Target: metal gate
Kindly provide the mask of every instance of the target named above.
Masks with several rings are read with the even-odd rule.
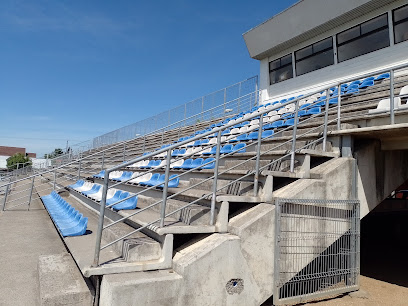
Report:
[[[358,290],[360,269],[359,261],[360,251],[360,231],[359,202],[347,200],[332,200],[276,199],[276,204],[274,268],[274,291],[273,300],[275,305],[294,304],[329,296],[333,296],[343,293]]]

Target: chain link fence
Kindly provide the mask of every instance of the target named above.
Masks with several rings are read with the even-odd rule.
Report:
[[[74,155],[87,150],[98,148],[119,142],[129,140],[155,132],[161,132],[186,126],[199,122],[210,120],[232,115],[247,110],[255,105],[258,101],[257,93],[258,85],[258,77],[255,76],[225,88],[201,97],[189,102],[132,124],[104,134],[87,141],[73,145],[71,149]]]

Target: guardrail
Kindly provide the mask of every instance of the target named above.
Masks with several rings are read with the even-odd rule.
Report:
[[[355,78],[328,86],[324,91],[319,90],[256,113],[229,124],[214,129],[210,131],[187,140],[179,142],[157,151],[134,159],[106,170],[104,176],[102,199],[100,203],[100,216],[95,247],[94,266],[98,266],[100,251],[121,240],[154,224],[164,227],[164,219],[204,199],[211,199],[211,215],[209,225],[214,225],[215,219],[215,205],[217,192],[234,183],[253,176],[253,195],[258,196],[259,177],[260,171],[285,158],[290,158],[290,171],[293,172],[296,153],[312,144],[310,143],[296,150],[296,143],[297,139],[313,132],[319,133],[311,143],[322,142],[322,150],[326,152],[327,144],[328,125],[336,122],[337,130],[341,129],[342,116],[341,107],[341,83],[355,80]],[[171,155],[172,151],[194,141],[203,139],[215,133],[217,134],[215,165],[214,174],[203,181],[188,187],[169,196],[168,191],[169,181],[182,178],[186,174],[202,167],[202,165],[170,178],[170,164],[182,159],[191,157],[198,152],[193,153],[189,156],[185,156],[171,161]],[[106,206],[106,202],[108,189],[116,187],[129,181],[156,170],[152,169],[120,182],[109,186],[109,177],[112,172],[141,161],[159,157],[166,154],[165,180],[128,197]],[[220,152],[222,139],[222,132],[236,125],[255,118],[259,118],[258,135],[257,140],[246,146],[255,148],[253,156],[245,160],[241,164],[219,171],[219,161],[237,152],[232,152],[221,156]],[[261,151],[261,144],[266,139],[262,138],[263,124],[265,115],[271,111],[276,111],[290,104],[294,106],[294,125],[278,131],[282,134],[292,128],[292,135],[291,139],[268,150]],[[163,187],[163,195],[162,199],[116,221],[104,226],[105,210],[159,186]],[[144,211],[160,204],[160,218],[138,228],[124,236],[117,239],[106,245],[101,246],[102,231],[118,223],[126,220]],[[207,181],[212,181],[212,192],[207,193],[195,200],[167,214],[166,201],[189,190],[197,187]],[[325,92],[324,112],[313,115],[305,119],[299,118],[300,101]],[[255,169],[221,187],[217,187],[218,176],[229,171],[251,160],[255,160]],[[381,70],[367,74],[363,74],[357,77],[362,78],[385,72],[390,72],[390,123],[395,124],[394,99],[394,71],[408,66],[403,65],[387,70]],[[280,158],[260,167],[260,157],[281,147],[287,143],[291,143],[291,150],[287,154],[283,154]],[[308,122],[322,116],[323,123],[299,136],[297,131],[298,126]],[[330,96],[330,92],[333,87],[337,88],[339,94],[335,96]],[[331,107],[329,102],[333,97],[337,98],[336,106]],[[331,110],[335,110],[335,117],[329,120],[329,114]],[[321,101],[317,101],[308,106],[311,107],[318,105]]]

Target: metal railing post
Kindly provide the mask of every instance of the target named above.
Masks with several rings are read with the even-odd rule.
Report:
[[[214,225],[215,221],[215,205],[216,201],[217,185],[218,177],[219,161],[220,157],[221,139],[221,130],[220,130],[217,135],[216,155],[215,159],[216,159],[215,163],[214,174],[213,186],[211,202],[211,204],[210,225]]]
[[[28,206],[28,210],[30,210],[30,206],[32,198],[32,196],[34,185],[35,177],[33,177],[32,182],[32,183],[29,196]]]
[[[123,163],[126,159],[126,143],[124,143],[123,148]]]
[[[241,98],[240,100],[241,94],[241,90],[242,82],[239,83],[238,98],[238,108],[237,112],[240,113],[240,102]]]
[[[99,264],[99,259],[101,243],[102,234],[104,221],[104,215],[106,203],[107,193],[108,189],[109,177],[110,172],[109,171],[105,171],[104,178],[102,197],[100,204],[100,214],[99,216],[98,227],[96,235],[95,251],[94,256],[93,267],[97,267]]]
[[[165,175],[165,180],[163,190],[163,195],[161,208],[160,215],[160,227],[163,227],[164,225],[166,211],[167,195],[168,189],[168,185],[170,173],[171,152],[171,149],[170,148],[167,152],[166,162]]]
[[[325,111],[324,123],[323,138],[323,151],[326,151],[327,134],[328,124],[328,118],[329,100],[329,91],[327,88],[326,92],[326,96]]]
[[[293,130],[292,143],[291,153],[290,166],[290,172],[294,172],[295,155],[296,147],[296,139],[298,120],[298,115],[299,105],[299,101],[296,101],[295,104],[295,113]]]
[[[258,134],[256,158],[255,170],[254,179],[254,190],[253,190],[255,198],[258,194],[259,177],[260,159],[261,145],[263,126],[263,115],[261,115],[259,121],[259,127]]]
[[[258,105],[258,77],[255,85],[255,102],[254,104],[255,106]]]
[[[81,160],[79,160],[78,175],[78,180],[80,180],[81,176],[80,177],[81,171]]]
[[[7,185],[6,189],[3,203],[2,210],[3,211],[5,210],[7,199],[9,193],[9,189],[11,184],[11,182]]]
[[[337,130],[341,130],[341,84],[339,84],[338,87],[338,94],[337,111]]]
[[[103,151],[102,156],[101,171],[104,169],[104,165],[105,155],[105,151],[104,153]]]
[[[225,117],[226,113],[225,115],[226,107],[226,88],[224,88],[224,97],[223,112],[223,117]]]
[[[394,124],[395,124],[394,104],[394,70],[391,70],[390,73],[390,118],[392,126]]]
[[[55,190],[56,184],[56,170],[54,170],[53,175],[54,173],[53,186],[53,190]]]

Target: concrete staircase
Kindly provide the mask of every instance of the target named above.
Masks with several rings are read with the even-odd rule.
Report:
[[[376,107],[379,99],[388,96],[386,90],[389,85],[386,81],[355,96],[342,99],[342,129],[337,132],[337,108],[329,109],[328,141],[324,152],[322,142],[313,142],[322,135],[323,118],[319,117],[298,126],[294,171],[290,173],[290,157],[292,130],[277,133],[272,139],[261,141],[259,187],[254,197],[254,174],[256,146],[243,153],[236,153],[220,160],[217,194],[215,198],[215,224],[210,226],[210,212],[213,184],[206,179],[214,174],[213,170],[198,170],[187,173],[173,169],[171,173],[181,174],[180,187],[168,190],[167,213],[175,212],[165,218],[164,227],[158,226],[161,205],[152,205],[162,200],[163,191],[155,188],[150,189],[123,182],[115,188],[134,193],[139,193],[137,209],[116,212],[106,208],[102,245],[111,245],[101,251],[99,265],[94,265],[94,248],[101,204],[65,186],[74,183],[79,175],[102,185],[102,180],[90,177],[104,168],[115,166],[140,155],[192,133],[191,127],[156,135],[144,141],[138,138],[123,145],[115,145],[86,152],[83,159],[42,175],[42,180],[37,180],[35,186],[39,196],[48,194],[54,185],[69,203],[88,217],[88,232],[85,236],[61,238],[72,256],[73,261],[64,259],[66,267],[75,265],[91,286],[91,295],[102,305],[260,305],[273,295],[275,200],[279,198],[322,199],[351,199],[357,196],[361,203],[361,217],[365,216],[397,187],[408,178],[407,164],[408,156],[404,142],[408,128],[408,111],[396,111],[396,125],[390,126],[383,125],[390,117],[386,114],[368,115],[368,110]],[[407,78],[401,78],[395,88],[403,86]],[[47,280],[40,279],[40,286],[46,286]],[[206,122],[198,127],[203,128],[212,123]],[[157,173],[163,174],[164,170],[156,169]],[[137,172],[148,172],[139,168]]]

